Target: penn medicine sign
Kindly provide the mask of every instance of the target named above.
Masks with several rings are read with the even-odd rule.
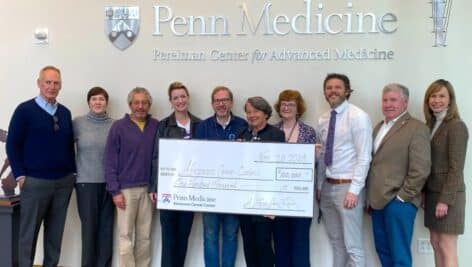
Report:
[[[153,35],[158,36],[164,35],[163,29],[167,28],[174,36],[229,36],[234,35],[243,36],[260,34],[282,36],[291,34],[304,35],[320,35],[327,34],[331,35],[342,34],[379,34],[377,33],[389,34],[394,33],[398,27],[398,18],[394,13],[388,12],[378,15],[371,12],[352,12],[353,5],[350,1],[346,5],[346,12],[340,13],[330,13],[326,14],[323,12],[324,4],[318,3],[317,7],[318,11],[314,11],[313,0],[304,0],[304,10],[300,13],[290,16],[286,14],[275,14],[272,10],[273,3],[269,2],[265,3],[260,11],[254,13],[248,7],[246,3],[241,3],[239,6],[241,13],[240,19],[236,25],[237,32],[230,32],[230,19],[224,15],[205,16],[181,16],[175,15],[174,11],[171,7],[163,5],[154,5],[155,18]]]

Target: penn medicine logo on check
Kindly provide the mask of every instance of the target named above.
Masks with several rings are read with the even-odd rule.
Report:
[[[172,195],[173,194],[165,193],[160,194],[162,195],[162,202],[165,204],[170,204]]]

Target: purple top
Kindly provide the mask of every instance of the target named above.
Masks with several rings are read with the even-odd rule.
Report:
[[[297,143],[315,144],[317,137],[314,128],[306,124],[299,120],[297,122],[299,126],[299,135],[297,139]],[[280,130],[282,126],[282,121],[281,121],[274,126],[278,127]]]
[[[153,149],[158,125],[158,120],[151,118],[149,114],[147,121],[143,131],[131,120],[127,113],[123,118],[113,123],[109,132],[105,149],[105,180],[107,184],[107,190],[113,195],[119,194],[121,189],[143,186],[148,186],[151,175],[151,165]]]

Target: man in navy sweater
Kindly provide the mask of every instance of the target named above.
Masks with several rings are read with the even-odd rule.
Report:
[[[203,213],[204,239],[204,258],[206,267],[234,267],[237,248],[237,236],[239,228],[238,215],[229,214]],[[200,123],[196,131],[196,139],[219,140],[235,140],[238,130],[247,126],[246,121],[238,116],[234,116],[231,112],[233,104],[233,94],[227,87],[219,86],[213,90],[211,97],[212,105],[215,114]],[[219,247],[220,225],[223,233],[223,238],[222,259],[220,265]]]
[[[14,112],[9,127],[6,149],[13,173],[21,189],[21,201],[19,243],[19,267],[32,267],[34,258],[37,238],[40,227],[44,221],[44,253],[43,266],[57,266],[59,260],[63,233],[69,200],[75,181],[75,168],[72,124],[70,111],[64,106],[58,103],[56,99],[61,88],[61,75],[60,70],[53,66],[47,66],[41,69],[37,83],[40,91],[39,96],[20,104]]]

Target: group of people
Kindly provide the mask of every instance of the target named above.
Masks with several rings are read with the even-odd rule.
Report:
[[[37,83],[40,92],[38,96],[19,105],[12,116],[7,137],[7,153],[13,173],[21,189],[21,204],[19,234],[19,267],[32,267],[40,225],[44,223],[44,266],[57,266],[69,199],[75,186],[82,229],[82,266],[111,266],[115,215],[119,234],[119,266],[151,266],[151,233],[153,213],[157,195],[158,176],[159,138],[165,138],[302,143],[313,144],[317,156],[316,195],[333,252],[333,266],[367,266],[363,245],[363,214],[366,206],[370,212],[376,250],[382,266],[412,266],[412,258],[410,249],[416,212],[420,205],[425,209],[425,226],[429,228],[436,266],[457,266],[457,237],[464,232],[465,189],[463,174],[468,135],[467,128],[460,118],[452,85],[446,80],[437,80],[428,87],[423,103],[426,124],[408,114],[409,89],[401,84],[389,84],[383,88],[381,103],[384,119],[373,127],[368,114],[348,101],[352,91],[348,76],[336,73],[328,74],[323,82],[323,93],[331,109],[319,117],[317,130],[300,120],[307,109],[302,96],[298,90],[283,90],[274,107],[281,121],[274,125],[268,123],[274,109],[263,97],[249,97],[244,105],[247,120],[232,114],[233,95],[229,87],[217,86],[211,94],[212,116],[202,120],[189,112],[190,91],[180,81],[169,84],[168,95],[173,111],[169,116],[159,121],[148,114],[153,100],[147,89],[139,87],[130,90],[127,101],[131,112],[115,121],[107,115],[108,92],[100,87],[91,88],[87,95],[89,112],[72,120],[71,112],[56,100],[62,85],[60,69],[48,65],[40,71]],[[248,267],[310,267],[310,218],[202,213],[205,266],[235,266],[238,231],[242,234],[245,260]],[[161,267],[183,267],[194,214],[188,211],[159,210],[162,242]],[[222,238],[222,246],[220,254],[220,230]]]

